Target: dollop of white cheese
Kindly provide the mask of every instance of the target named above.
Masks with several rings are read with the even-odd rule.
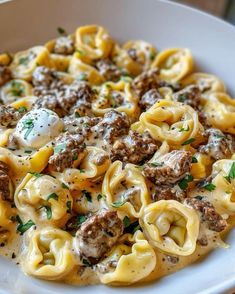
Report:
[[[49,142],[54,138],[59,135],[63,128],[63,122],[56,113],[50,110],[43,108],[39,109],[35,109],[30,111],[21,118],[17,124],[14,134],[18,141],[20,145],[27,147],[38,148],[42,147]]]

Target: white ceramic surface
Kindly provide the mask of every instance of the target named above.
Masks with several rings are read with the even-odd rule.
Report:
[[[208,15],[174,3],[154,0],[33,0],[14,0],[16,1],[0,4],[0,49],[13,51],[44,42],[57,34],[56,28],[60,26],[71,32],[79,25],[95,23],[103,25],[108,28],[112,36],[121,41],[132,39],[145,39],[160,48],[175,46],[181,46],[191,48],[198,67],[202,70],[216,74],[224,80],[231,94],[235,95],[235,28],[228,24]],[[235,230],[229,234],[227,241],[231,246],[228,250],[219,249],[208,255],[203,262],[192,265],[155,283],[143,287],[119,288],[113,288],[102,286],[91,286],[80,289],[75,287],[37,280],[26,276],[12,263],[0,257],[0,294],[9,294],[73,294],[77,293],[90,294],[94,291],[98,294],[135,293],[193,294],[197,293],[204,294],[230,293],[235,292]]]

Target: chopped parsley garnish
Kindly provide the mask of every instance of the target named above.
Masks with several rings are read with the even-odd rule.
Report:
[[[77,112],[75,112],[75,116],[76,118],[80,118],[81,117],[79,113]]]
[[[17,231],[20,232],[21,236],[22,235],[35,224],[32,220],[27,220],[29,221],[24,224],[23,223],[19,216],[17,214],[16,219],[19,223],[19,225],[17,227]]]
[[[59,198],[57,194],[56,193],[52,193],[47,196],[47,201],[49,201],[51,199],[57,200],[58,202],[58,198]]]
[[[78,159],[78,154],[74,154],[73,157],[73,159],[74,161]]]
[[[24,135],[24,137],[25,141],[32,130],[34,126],[33,119],[25,119],[27,120],[23,121],[23,130],[26,129],[26,131]]]
[[[186,128],[183,127],[179,129],[179,132],[189,131],[189,127],[188,124]]]
[[[47,219],[50,220],[52,217],[52,211],[50,206],[44,206],[46,210]]]
[[[98,194],[97,197],[98,202],[99,201],[103,198],[105,199],[105,195],[101,194]]]
[[[29,56],[27,56],[19,58],[19,63],[20,65],[24,65],[28,64],[29,60]]]
[[[210,183],[206,183],[201,187],[209,191],[213,191],[216,187],[214,184]]]
[[[32,150],[25,150],[24,153],[29,154],[33,153],[32,152]]]
[[[82,261],[85,266],[89,267],[93,266],[92,265],[88,260],[83,258]]]
[[[83,195],[84,196],[85,196],[88,202],[92,202],[92,200],[91,193],[89,191],[85,190],[82,191]]]
[[[24,94],[24,89],[23,85],[18,82],[17,83],[14,79],[11,83],[12,88],[11,91],[12,95],[14,96],[18,96],[18,97],[22,96],[23,92]]]
[[[85,173],[85,170],[83,169],[79,169],[80,173]]]
[[[138,221],[134,221],[136,222],[131,223],[127,226],[125,228],[125,231],[123,232],[128,233],[134,234],[137,230],[142,230],[140,226]],[[125,224],[123,225],[125,226]]]
[[[60,153],[65,150],[66,146],[66,143],[60,143],[62,144],[58,144],[58,145],[54,147],[54,153],[56,154]]]
[[[66,30],[64,28],[60,27],[59,28],[58,26],[57,31],[60,35],[67,35]]]
[[[158,167],[163,166],[163,162],[160,163],[156,162],[152,162],[154,163],[150,163],[150,166],[154,167]]]
[[[124,205],[127,201],[127,199],[123,200],[125,201],[117,201],[112,203],[111,206],[117,208],[118,208]]]
[[[198,161],[196,157],[192,156],[192,161],[190,162],[194,163],[198,163]]]
[[[22,106],[17,109],[19,113],[22,113],[27,111],[27,108],[24,106]]]
[[[78,49],[76,49],[76,52],[80,54],[80,55],[84,55],[85,54],[82,50]]]
[[[223,177],[229,182],[233,179],[235,179],[235,162],[233,162],[231,166],[230,170],[227,176]]]
[[[186,145],[190,144],[195,141],[195,138],[191,138],[187,140],[182,143],[183,146]]]
[[[67,189],[69,190],[69,186],[68,186],[64,183],[61,184],[62,188]]]
[[[152,62],[155,58],[156,57],[156,53],[155,52],[151,52],[150,55],[150,59]]]
[[[77,225],[79,226],[86,221],[88,217],[84,215],[79,215],[77,218]]]
[[[185,176],[185,178],[181,180],[178,184],[178,185],[182,190],[186,190],[187,188],[189,183],[193,181],[193,176],[189,174],[190,175]]]
[[[180,94],[178,97],[178,101],[181,102],[185,102],[187,99],[187,95],[185,94]]]
[[[71,208],[72,202],[71,201],[67,201],[66,204],[68,214],[69,213],[71,213],[72,207]]]
[[[28,172],[31,174],[35,177],[38,178],[42,176],[43,176],[43,174],[36,172]]]
[[[125,228],[129,226],[130,224],[130,220],[128,216],[125,216],[123,220],[123,223]]]

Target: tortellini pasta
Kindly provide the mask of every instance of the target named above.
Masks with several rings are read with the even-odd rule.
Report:
[[[141,132],[148,130],[153,138],[160,141],[164,141],[166,140],[168,144],[177,145],[186,145],[191,143],[194,144],[201,140],[201,135],[203,128],[198,119],[198,115],[196,111],[191,107],[177,102],[165,100],[160,100],[152,106],[149,110],[141,114],[139,121],[132,125],[132,129]]]
[[[164,50],[158,54],[152,65],[152,67],[158,67],[160,70],[160,77],[164,80],[171,82],[179,82],[179,81],[193,70],[193,59],[190,50],[185,48],[172,48]]]
[[[70,234],[62,230],[51,227],[47,227],[41,230],[39,229],[30,231],[25,241],[27,245],[25,249],[25,254],[23,254],[22,267],[25,272],[30,275],[40,278],[48,280],[59,280],[71,271],[75,265],[75,260],[72,251],[72,238]]]
[[[13,79],[3,86],[1,90],[1,98],[4,103],[7,104],[11,103],[23,97],[32,95],[32,86],[27,82],[23,80],[17,79]]]
[[[123,170],[122,167],[122,162],[116,160],[109,168],[105,175],[105,177],[102,186],[102,192],[105,196],[106,204],[111,208],[119,210],[125,213],[131,217],[139,217],[141,214],[145,206],[150,202],[150,198],[144,177],[142,176],[141,172],[138,168],[131,164],[127,164]]]
[[[41,222],[52,225],[63,226],[67,220],[72,208],[73,201],[68,188],[59,181],[51,176],[47,175],[37,174],[28,174],[23,180],[17,189],[15,195],[15,202],[18,210],[24,215],[26,215],[36,223]]]
[[[224,93],[211,93],[208,97],[207,103],[205,104],[204,109],[206,117],[209,123],[210,124],[214,127],[221,129],[223,131],[233,134],[235,134],[235,100],[233,99],[228,95]]]
[[[113,46],[113,42],[105,28],[104,28],[100,26],[93,25],[89,25],[91,26],[83,26],[78,28],[75,35],[75,43],[77,51],[81,54],[81,59],[88,63],[90,63],[94,60],[102,58],[106,58],[111,52]]]
[[[39,65],[44,65],[48,67],[52,67],[53,65],[52,61],[50,60],[50,56],[49,52],[46,47],[42,46],[37,46],[29,49],[25,51],[19,52],[15,54],[13,61],[10,66],[14,78],[17,79],[31,80],[34,69]]]
[[[137,104],[138,100],[137,98],[131,89],[130,83],[124,81],[120,81],[116,83],[111,82],[103,84],[99,92],[99,96],[97,100],[93,102],[92,106],[93,112],[97,115],[103,115],[112,109],[114,109],[121,112],[125,112],[127,114],[131,117],[136,117],[139,111]]]
[[[0,244],[6,245],[5,244],[12,238],[13,228],[14,230],[14,225],[11,219],[14,214],[13,210],[8,202],[0,200]]]
[[[144,209],[143,216],[140,222],[144,232],[149,240],[150,244],[163,251],[171,254],[175,254],[181,256],[187,256],[191,254],[195,251],[196,247],[196,242],[199,232],[199,218],[196,212],[192,209],[174,200],[161,200],[148,206]]]
[[[104,259],[101,263],[97,265],[98,271],[98,275],[102,283],[107,284],[112,284],[119,283],[128,284],[133,283],[142,279],[149,275],[155,267],[157,262],[156,254],[151,246],[145,238],[143,233],[138,230],[132,238],[128,241],[134,244],[130,246],[122,244],[115,246],[106,259]]]

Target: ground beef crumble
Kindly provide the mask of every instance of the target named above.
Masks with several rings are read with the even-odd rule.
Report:
[[[0,162],[0,199],[3,200],[9,200],[9,201],[13,200],[12,197],[10,189],[11,181],[9,175],[9,168],[7,164],[1,161]]]
[[[26,112],[26,111],[19,112],[19,111],[11,106],[1,105],[0,106],[0,127],[6,127],[8,128],[15,127],[17,123]]]

